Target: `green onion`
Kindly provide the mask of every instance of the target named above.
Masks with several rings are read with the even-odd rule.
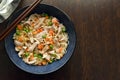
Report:
[[[51,48],[49,49],[53,49],[53,45],[48,46]]]
[[[18,30],[16,30],[16,35],[20,35],[20,31]]]
[[[34,57],[36,57],[42,59],[43,55],[42,54],[38,54],[34,53]]]
[[[38,54],[38,56],[37,57],[41,59],[43,56],[42,54]]]
[[[49,61],[50,64],[54,62],[56,60],[52,59]]]
[[[48,24],[48,26],[52,26],[53,25],[52,21],[49,21]]]
[[[30,32],[29,28],[25,27],[23,29],[26,33]]]
[[[38,54],[34,53],[34,57],[38,57]]]
[[[47,35],[46,34],[42,36],[42,38],[46,38]]]
[[[64,26],[62,29],[62,32],[65,32],[66,30],[66,28]]]
[[[56,57],[58,56],[54,53],[55,54],[51,54],[52,57]]]
[[[23,55],[27,58],[29,55],[29,53],[27,52]]]

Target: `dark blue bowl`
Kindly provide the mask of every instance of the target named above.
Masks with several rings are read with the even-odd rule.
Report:
[[[7,38],[6,36],[5,43],[5,47],[9,57],[15,65],[24,71],[34,74],[45,74],[53,72],[57,70],[63,66],[70,58],[74,50],[76,42],[76,37],[75,30],[73,24],[70,19],[64,12],[53,6],[48,5],[44,4],[39,4],[28,16],[34,13],[39,13],[37,14],[46,13],[49,15],[57,17],[61,23],[63,23],[66,27],[67,32],[69,36],[69,45],[68,45],[66,54],[64,55],[62,59],[59,60],[45,66],[35,66],[29,65],[23,62],[21,58],[19,58],[16,51],[15,52],[15,47],[12,37],[13,39],[13,35],[15,32],[15,28],[8,36]],[[23,8],[18,11],[14,14],[13,15],[10,19],[10,21],[8,25],[12,23],[10,22],[13,22],[16,17],[22,13],[27,7]]]

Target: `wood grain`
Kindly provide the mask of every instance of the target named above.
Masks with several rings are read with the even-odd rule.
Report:
[[[45,0],[42,3],[51,5],[55,6],[59,8],[68,14],[73,22],[76,30],[77,38],[77,43],[76,48],[71,58],[68,62],[67,64],[57,71],[50,74],[44,75],[33,75],[22,71],[15,66],[13,64],[9,59],[5,50],[4,45],[4,41],[0,42],[0,50],[1,54],[0,59],[0,80],[120,80],[120,30],[120,0],[68,0],[70,1],[64,0]],[[30,4],[35,0],[22,0],[18,9]],[[5,28],[4,27],[7,22],[6,23],[0,24],[1,25],[0,29],[1,31]]]

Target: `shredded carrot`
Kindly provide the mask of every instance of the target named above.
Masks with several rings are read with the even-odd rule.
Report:
[[[54,23],[59,23],[58,20],[59,19],[53,18],[52,21]]]
[[[41,43],[42,44],[38,44],[37,48],[38,46],[38,49],[42,50],[44,47],[45,46]]]
[[[20,24],[16,26],[18,27],[17,28],[20,30],[24,29],[23,28]]]
[[[58,51],[60,54],[62,52],[63,48],[61,46]]]
[[[50,28],[49,33],[52,37],[54,35],[54,31],[51,29]]]
[[[49,43],[53,45],[54,43],[53,39],[51,38],[47,38],[44,40],[49,41]]]
[[[49,38],[49,40],[50,44],[54,44],[54,42],[52,38]]]
[[[35,23],[33,22],[31,22],[31,26],[34,27],[35,25]]]
[[[46,65],[47,63],[46,59],[45,61],[44,59],[42,62],[42,65]]]
[[[49,41],[51,42],[49,43],[53,45],[55,43],[53,41]]]
[[[42,30],[44,29],[41,28],[37,29],[37,31],[38,33],[44,31]]]
[[[59,27],[59,23],[55,23],[55,26]]]
[[[23,42],[23,38],[24,37],[20,36],[18,37],[18,41]]]
[[[28,48],[26,48],[25,51],[28,51]]]
[[[20,51],[22,48],[22,46],[17,46],[17,47]]]
[[[47,41],[49,41],[49,38],[44,39]]]
[[[31,62],[34,58],[34,55],[32,54],[29,59]]]
[[[36,31],[33,31],[32,34],[35,35],[39,32]]]

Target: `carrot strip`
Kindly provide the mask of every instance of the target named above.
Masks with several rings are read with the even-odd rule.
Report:
[[[37,29],[37,31],[38,33],[44,31],[42,30],[44,29],[41,28]]]
[[[37,48],[38,46],[38,49],[42,50],[44,47],[44,45],[42,44],[38,44]]]
[[[59,23],[58,20],[59,19],[53,18],[52,21],[54,23]]]
[[[17,46],[17,47],[20,51],[22,48],[22,46]]]
[[[39,32],[36,31],[33,31],[32,34],[35,35]]]
[[[50,28],[49,33],[52,37],[54,35],[54,31],[51,29]]]
[[[34,58],[34,55],[32,54],[29,59],[31,62]]]
[[[19,36],[18,39],[18,41],[23,42],[23,37]]]
[[[24,29],[23,28],[20,24],[16,26],[18,27],[17,28],[20,30]]]
[[[63,48],[61,46],[58,51],[60,54],[62,52]]]

